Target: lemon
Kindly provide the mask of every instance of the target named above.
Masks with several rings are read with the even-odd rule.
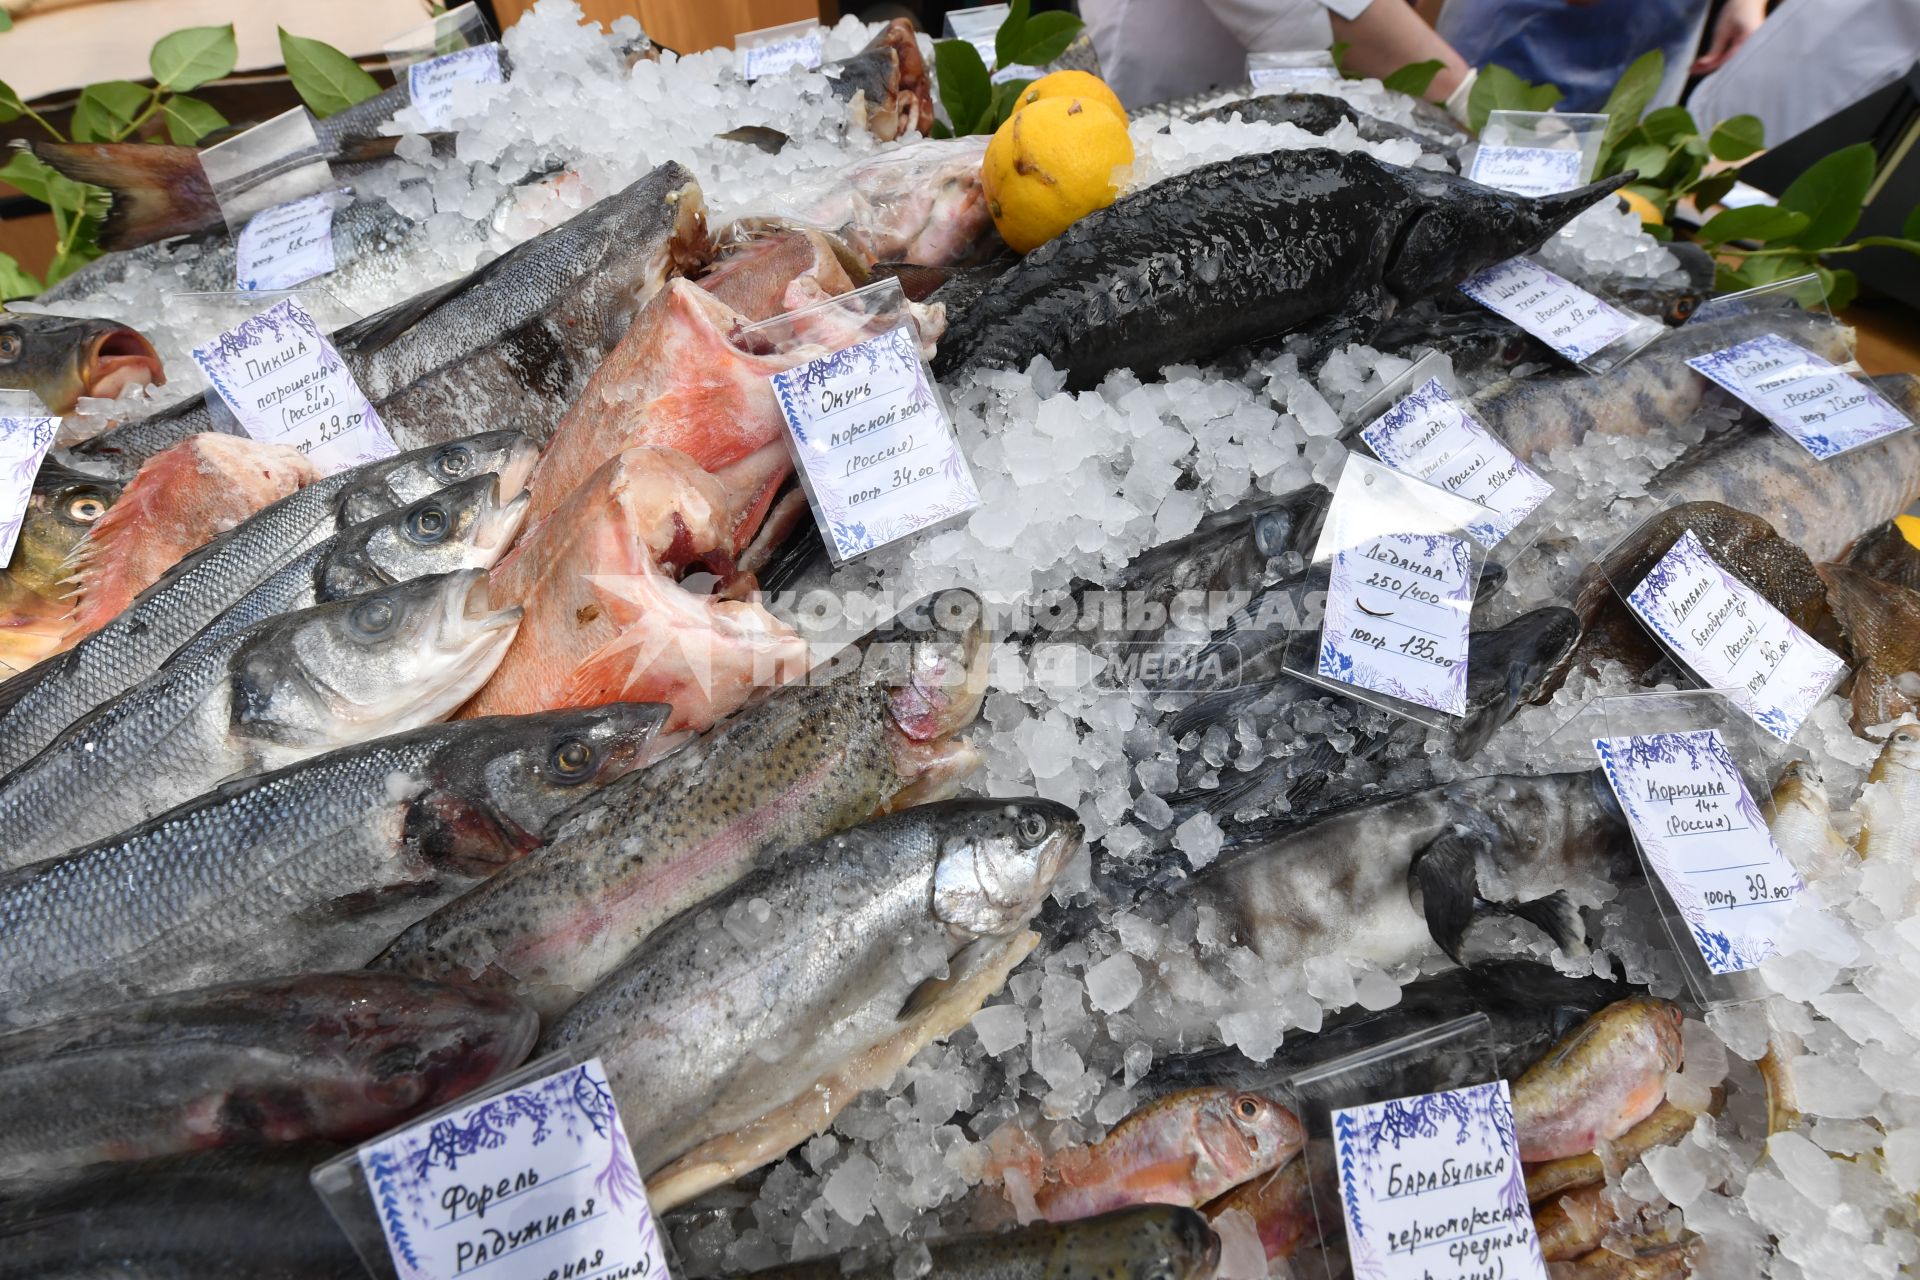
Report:
[[[1113,202],[1135,154],[1124,121],[1102,106],[1075,96],[1046,97],[1019,109],[996,131],[983,160],[982,185],[990,212],[1004,241],[1018,252],[1026,252],[1053,238],[1080,218]]]
[[[1127,117],[1122,103],[1102,79],[1086,71],[1068,69],[1050,73],[1033,82],[1020,95],[1018,109],[1044,99],[1056,97],[1077,97],[1087,103],[1097,102],[1110,108],[1116,117],[1124,122]]]
[[[1900,515],[1895,518],[1896,525],[1908,543],[1916,547],[1920,547],[1920,517],[1908,515]]]
[[[1640,219],[1644,224],[1664,225],[1664,218],[1660,208],[1645,196],[1630,189],[1622,188],[1617,194]]]

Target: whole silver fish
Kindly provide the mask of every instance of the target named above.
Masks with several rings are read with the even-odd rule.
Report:
[[[1179,897],[1215,914],[1222,943],[1247,947],[1269,963],[1290,964],[1332,953],[1390,966],[1424,955],[1434,942],[1458,959],[1464,937],[1478,915],[1509,914],[1535,923],[1569,952],[1585,946],[1577,899],[1591,903],[1631,872],[1632,850],[1623,821],[1601,773],[1485,776],[1366,804],[1283,835],[1204,870]]]
[[[388,586],[378,591],[273,617],[162,666],[153,676],[89,714],[0,786],[0,866],[10,870],[112,836],[210,790],[224,779],[247,776],[448,716],[491,677],[518,628],[521,608],[494,610],[489,606],[486,569],[471,569]]]
[[[523,485],[538,451],[530,440],[514,432],[488,432],[451,444],[415,450],[327,477],[259,511],[174,567],[121,614],[68,651],[0,684],[0,775],[18,768],[82,715],[149,676],[172,653],[284,564],[339,530],[418,500],[460,480],[491,471],[516,486]]]
[[[92,1163],[145,1159],[217,1146],[252,1146],[308,1140],[358,1141],[462,1095],[521,1063],[535,1041],[539,1021],[531,1011],[499,995],[362,971],[252,981],[161,996],[0,1035],[0,1186],[17,1190]]]
[[[966,622],[951,629],[934,624],[932,601],[924,602],[798,682],[775,691],[682,750],[585,802],[557,824],[548,847],[418,923],[377,959],[376,966],[511,992],[550,1018],[562,1013],[618,965],[655,927],[738,880],[764,850],[803,845],[865,819],[884,807],[944,793],[977,764],[977,754],[955,735],[974,720],[984,694],[987,656],[977,600],[965,592],[946,592],[973,605]]]
[[[553,814],[636,765],[666,712],[651,704],[611,704],[597,708],[439,724],[346,749],[222,787],[139,827],[79,851],[0,875],[0,1020],[26,1025],[123,1000],[251,977],[361,966],[408,924],[536,846]]]
[[[815,1090],[816,1082],[894,1036],[912,1011],[966,964],[960,952],[977,944],[983,952],[1023,928],[1080,842],[1082,827],[1071,808],[1034,798],[953,800],[921,806],[872,821],[800,849],[769,854],[750,876],[661,929],[550,1029],[539,1044],[542,1053],[597,1045],[644,1177],[710,1139],[742,1131]]]
[[[448,440],[477,418],[545,441],[596,365],[624,334],[637,311],[680,267],[704,261],[710,252],[700,188],[686,168],[670,162],[554,229],[527,241],[460,280],[415,296],[330,335],[344,362],[402,449]],[[127,470],[198,431],[235,429],[229,414],[217,414],[202,396],[103,433],[74,447],[74,455]]]

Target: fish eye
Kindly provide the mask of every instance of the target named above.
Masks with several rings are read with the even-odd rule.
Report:
[[[576,781],[585,777],[592,763],[594,753],[588,745],[577,739],[568,739],[555,747],[550,760],[555,772],[564,781]]]
[[[1236,1109],[1241,1118],[1250,1121],[1258,1117],[1260,1109],[1256,1101],[1249,1097],[1243,1097],[1236,1103]]]
[[[440,541],[446,536],[450,523],[445,509],[437,503],[417,508],[410,513],[405,523],[406,532],[412,540],[418,543],[431,545]]]
[[[0,333],[0,361],[10,362],[18,358],[23,348],[23,340],[19,334],[11,332]]]
[[[392,627],[396,617],[396,611],[391,601],[383,597],[376,597],[362,602],[353,609],[350,615],[350,621],[354,631],[365,638],[376,639],[387,633]]]
[[[470,447],[463,444],[445,446],[436,457],[434,465],[441,474],[449,478],[457,479],[466,475],[473,465],[473,455]]]
[[[1033,812],[1025,812],[1019,818],[1017,824],[1017,834],[1022,845],[1030,847],[1039,844],[1046,836],[1049,824],[1040,814]]]
[[[91,523],[98,520],[108,510],[108,504],[98,496],[87,494],[74,496],[69,502],[67,512],[69,518],[79,522]]]
[[[1270,558],[1282,554],[1286,549],[1286,533],[1285,522],[1272,514],[1256,517],[1253,533],[1256,550],[1262,555]]]

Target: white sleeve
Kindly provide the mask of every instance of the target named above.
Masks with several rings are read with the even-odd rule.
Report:
[[[1204,0],[1207,10],[1250,52],[1285,51],[1329,48],[1333,41],[1328,9],[1337,5],[1363,12],[1370,0],[1257,0]]]

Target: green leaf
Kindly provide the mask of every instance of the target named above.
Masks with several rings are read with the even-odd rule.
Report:
[[[90,188],[65,177],[27,151],[15,151],[5,165],[0,165],[0,180],[13,186],[29,197],[55,208],[80,209]]]
[[[42,291],[44,285],[7,253],[0,252],[0,301],[34,296]]]
[[[1386,89],[1416,97],[1425,97],[1434,79],[1445,65],[1441,60],[1431,59],[1406,65],[1388,75],[1381,83]]]
[[[281,28],[279,32],[280,48],[292,82],[301,99],[317,117],[326,117],[378,93],[381,89],[372,76],[345,54],[322,41],[292,35]]]
[[[1797,177],[1779,196],[1779,206],[1808,214],[1810,224],[1788,242],[1809,250],[1825,249],[1840,243],[1852,232],[1860,219],[1862,203],[1874,177],[1875,157],[1871,144],[1860,142],[1826,156]]]
[[[1750,115],[1739,115],[1723,121],[1713,128],[1709,141],[1709,148],[1714,157],[1724,161],[1735,162],[1745,159],[1764,148],[1764,125],[1757,117]]]
[[[121,80],[89,85],[83,90],[73,113],[71,127],[73,140],[83,142],[119,141],[128,133],[134,120],[153,99],[153,91],[133,82]]]
[[[1729,242],[1751,240],[1765,243],[1790,237],[1804,229],[1808,220],[1805,214],[1772,206],[1757,205],[1723,210],[1711,218],[1699,229],[1698,238],[1708,244],[1724,244]]]
[[[1665,224],[1643,223],[1641,229],[1654,239],[1665,242],[1670,242],[1673,238],[1673,229]]]
[[[181,93],[171,97],[162,107],[170,140],[179,145],[193,145],[207,134],[228,125],[226,118],[213,105]]]
[[[0,7],[0,32],[4,32],[12,29],[13,21],[10,12]]]
[[[231,73],[238,58],[233,25],[228,25],[187,28],[165,36],[154,45],[150,54],[150,67],[160,88],[178,91],[194,89]]]
[[[1078,17],[1063,11],[1045,11],[1032,16],[1023,28],[1011,62],[1001,57],[1000,66],[1018,65],[1043,67],[1060,56],[1085,26]]]
[[[1346,59],[1351,47],[1351,42],[1345,41],[1334,41],[1329,50],[1329,54],[1334,64],[1337,73],[1343,78],[1359,78],[1355,73],[1348,69]]]
[[[1827,306],[1832,309],[1841,309],[1851,304],[1858,296],[1858,279],[1853,271],[1845,269],[1833,269],[1824,273],[1827,277]]]
[[[0,123],[10,122],[20,117],[25,112],[25,104],[16,91],[3,81],[0,81]]]
[[[1637,58],[1626,70],[1613,88],[1602,110],[1608,116],[1603,145],[1614,146],[1640,122],[1642,115],[1658,89],[1664,74],[1664,56],[1656,47]]]
[[[1029,79],[1017,79],[1000,83],[993,86],[991,102],[985,117],[975,132],[982,133],[992,133],[1014,112],[1018,96],[1034,82]]]
[[[1755,286],[1747,277],[1743,268],[1731,266],[1723,262],[1716,262],[1714,293],[1738,292]]]
[[[989,73],[976,48],[965,40],[939,40],[934,46],[937,81],[941,99],[955,134],[968,134],[981,119],[991,101],[992,87]]]
[[[1488,114],[1494,110],[1546,111],[1562,98],[1561,92],[1552,85],[1533,85],[1499,65],[1491,64],[1482,70],[1469,94],[1468,119],[1470,129],[1477,134],[1484,127]]]
[[[1920,240],[1920,206],[1916,206],[1914,210],[1909,214],[1903,225],[1902,234],[1906,239]]]
[[[1656,180],[1666,169],[1674,153],[1668,148],[1655,143],[1627,149],[1620,157],[1621,170],[1635,170],[1640,178],[1650,181]]]
[[[1013,64],[1016,60],[1013,55],[1022,40],[1024,29],[1029,19],[1030,7],[1029,0],[1011,0],[1009,12],[996,33],[995,48],[996,67],[1005,67]]]
[[[956,135],[946,121],[935,118],[931,124],[930,136],[936,139],[950,139]]]
[[[1662,107],[1647,114],[1638,127],[1644,132],[1647,141],[1664,145],[1672,145],[1685,136],[1697,134],[1697,127],[1689,112],[1680,107]],[[1623,143],[1633,131],[1622,137]]]
[[[1704,215],[1723,200],[1738,179],[1738,170],[1727,170],[1704,178],[1692,185],[1691,192],[1697,209]]]

